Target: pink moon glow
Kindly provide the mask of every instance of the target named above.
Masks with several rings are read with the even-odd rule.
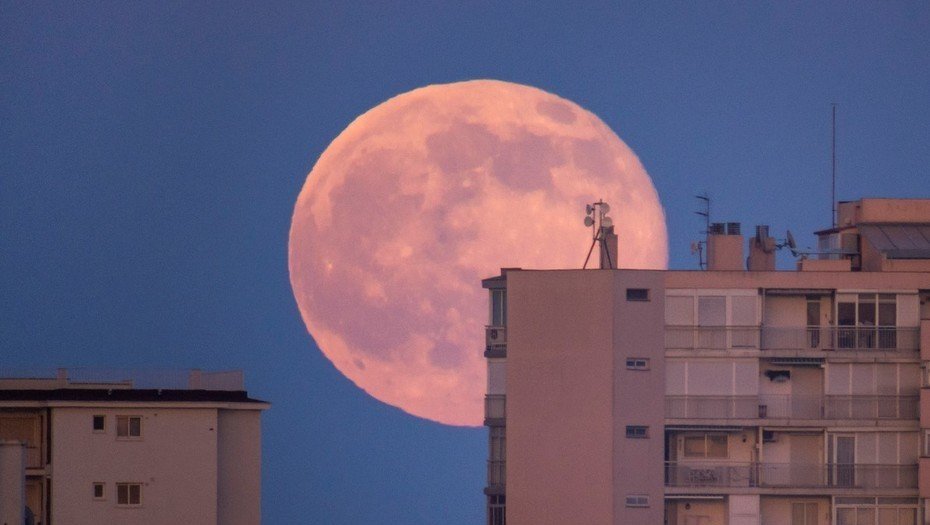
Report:
[[[417,416],[450,425],[481,426],[486,377],[483,328],[488,320],[488,297],[479,280],[498,274],[501,267],[546,268],[581,268],[591,242],[591,230],[582,224],[585,204],[602,198],[609,203],[619,239],[619,266],[629,268],[666,268],[667,236],[664,216],[655,188],[635,154],[598,117],[567,100],[531,87],[498,81],[480,80],[425,87],[394,97],[358,117],[327,148],[309,174],[296,203],[289,237],[289,268],[292,287],[305,324],[323,353],[344,375],[373,397]]]

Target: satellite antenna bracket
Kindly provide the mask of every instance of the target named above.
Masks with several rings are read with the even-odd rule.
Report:
[[[606,253],[608,266],[610,268],[616,268],[616,262],[611,260],[610,252],[606,245],[606,228],[613,227],[613,220],[606,215],[610,211],[610,207],[603,199],[585,206],[586,215],[584,219],[584,226],[592,228],[592,243],[590,247],[582,269],[586,269],[595,245],[600,244],[602,250]]]

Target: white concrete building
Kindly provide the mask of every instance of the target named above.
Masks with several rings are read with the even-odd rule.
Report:
[[[70,524],[192,524],[253,525],[261,523],[261,411],[270,407],[266,402],[249,398],[244,390],[241,372],[123,372],[62,368],[50,377],[0,377],[0,523]]]

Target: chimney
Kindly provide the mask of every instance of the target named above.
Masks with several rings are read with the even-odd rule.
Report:
[[[767,225],[756,225],[756,235],[748,241],[749,249],[749,255],[747,261],[747,269],[750,271],[775,271],[776,259],[775,255],[776,247],[776,243],[775,239],[769,236],[769,229]]]
[[[605,269],[618,269],[617,261],[618,237],[614,232],[614,226],[601,226],[601,233],[600,252],[600,268]]]
[[[707,238],[707,269],[713,271],[739,271],[744,269],[743,246],[743,238],[740,232],[740,223],[730,222],[732,223],[711,223]]]

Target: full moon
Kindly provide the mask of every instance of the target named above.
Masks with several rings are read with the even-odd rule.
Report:
[[[394,97],[358,117],[327,147],[308,176],[295,205],[289,240],[289,269],[292,288],[304,322],[323,354],[350,380],[373,397],[416,416],[450,425],[481,426],[485,385],[484,326],[488,321],[488,297],[479,280],[498,274],[501,267],[581,268],[592,242],[591,230],[583,225],[585,204],[602,199],[609,204],[619,240],[619,267],[657,269],[667,266],[667,236],[664,215],[654,185],[635,154],[596,116],[572,102],[535,88],[501,81],[481,80],[423,87]]]

